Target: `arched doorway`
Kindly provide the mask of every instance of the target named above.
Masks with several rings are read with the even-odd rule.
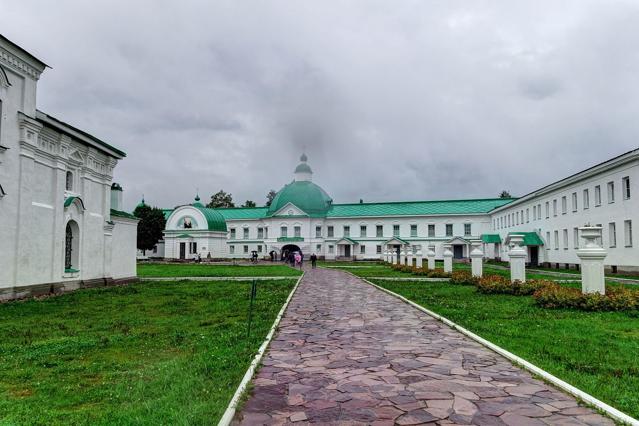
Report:
[[[66,224],[65,237],[64,266],[65,271],[75,270],[79,270],[79,226],[75,221],[71,220]]]
[[[280,260],[284,260],[286,259],[288,254],[297,251],[301,253],[302,253],[300,247],[294,244],[287,244],[282,247],[280,253]]]

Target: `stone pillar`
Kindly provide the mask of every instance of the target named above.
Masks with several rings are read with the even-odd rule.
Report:
[[[392,253],[391,259],[392,257],[392,264],[398,264],[398,261],[397,254],[394,250]]]
[[[475,277],[482,277],[483,273],[483,259],[484,253],[482,249],[482,241],[471,241],[472,249],[470,253],[471,261],[471,265],[472,275]]]
[[[450,244],[445,244],[443,245],[444,251],[443,250],[444,264],[444,272],[448,272],[448,273],[452,272],[453,269],[452,264],[453,254],[452,249],[452,245]]]
[[[436,266],[435,259],[436,255],[435,250],[435,246],[429,246],[428,249],[427,255],[428,261],[427,266],[429,270],[434,270]]]
[[[407,253],[407,259],[406,263],[407,265],[412,267],[413,265],[413,255],[412,248],[408,248]]]
[[[579,228],[580,235],[585,241],[585,245],[577,250],[577,255],[581,261],[582,293],[594,293],[605,294],[604,260],[608,252],[596,243],[602,237],[602,227],[594,226],[585,226]]]
[[[422,268],[423,266],[423,255],[421,249],[418,249],[415,254],[416,260],[416,267],[418,268]]]
[[[511,278],[511,282],[517,281],[525,282],[526,278],[525,275],[525,263],[527,254],[527,250],[522,246],[523,240],[523,235],[511,235],[510,240],[511,248],[509,252]]]
[[[405,265],[406,263],[406,253],[403,248],[400,252],[400,264]]]

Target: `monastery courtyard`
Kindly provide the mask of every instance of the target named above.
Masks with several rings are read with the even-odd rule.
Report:
[[[262,367],[253,381],[254,389],[240,416],[241,424],[247,425],[295,422],[369,424],[380,425],[451,424],[506,425],[551,425],[615,424],[590,409],[579,406],[576,400],[534,378],[505,359],[422,312],[343,271],[324,269],[307,270],[282,320],[277,337],[273,340]]]

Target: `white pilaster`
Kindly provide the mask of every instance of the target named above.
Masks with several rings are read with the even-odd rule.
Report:
[[[527,254],[527,250],[522,246],[523,240],[523,235],[511,235],[510,240],[511,248],[509,252],[511,277],[511,282],[518,281],[525,282],[525,262]]]
[[[423,254],[421,250],[422,249],[418,249],[415,254],[416,260],[416,267],[418,268],[422,268],[423,264]]]
[[[400,253],[400,264],[405,265],[406,265],[406,253],[403,248]]]
[[[428,249],[427,255],[428,263],[427,261],[427,266],[429,270],[434,270],[436,265],[435,260],[436,255],[435,250],[435,246],[429,246]]]
[[[444,250],[443,254],[444,260],[444,272],[448,272],[448,273],[452,272],[453,268],[452,263],[453,258],[452,245],[450,244],[444,244],[443,246]]]
[[[482,277],[483,273],[483,259],[484,253],[482,249],[482,244],[481,240],[475,240],[471,242],[472,245],[472,249],[470,253],[471,261],[471,269],[473,277]]]
[[[595,226],[586,226],[578,228],[581,236],[585,241],[585,245],[577,250],[577,255],[581,261],[582,293],[594,293],[605,294],[604,260],[607,255],[607,251],[597,244],[597,239],[600,239],[602,234],[602,228]]]
[[[412,248],[408,248],[407,253],[407,261],[406,263],[407,265],[412,267],[413,265],[413,255]]]

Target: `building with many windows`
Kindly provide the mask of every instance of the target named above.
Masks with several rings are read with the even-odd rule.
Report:
[[[122,187],[111,180],[115,166],[125,153],[89,134],[36,109],[37,83],[46,66],[42,61],[0,35],[0,219],[0,300],[133,280],[136,276],[136,247],[137,219],[122,210]]]
[[[604,245],[610,251],[605,265],[618,270],[639,270],[639,251],[633,239],[633,223],[639,222],[639,197],[633,194],[632,183],[639,180],[639,148],[518,198],[335,204],[326,191],[312,181],[312,171],[304,154],[295,170],[293,181],[282,188],[268,207],[210,209],[201,204],[198,197],[194,203],[178,207],[169,214],[165,233],[164,250],[166,259],[190,259],[197,253],[204,258],[247,258],[255,250],[261,257],[273,252],[279,257],[283,252],[299,250],[308,255],[315,253],[324,259],[381,259],[388,249],[397,255],[403,250],[415,252],[432,249],[441,260],[445,245],[450,245],[456,259],[468,259],[472,243],[481,244],[486,258],[508,260],[509,238],[514,234],[523,234],[530,264],[547,264],[573,267],[579,263],[576,253],[579,243],[578,227],[588,224],[604,226]]]

